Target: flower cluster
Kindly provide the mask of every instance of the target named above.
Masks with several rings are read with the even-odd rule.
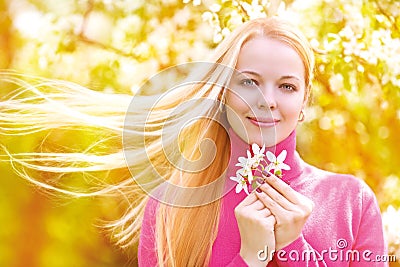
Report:
[[[282,170],[290,170],[290,166],[284,163],[287,155],[287,151],[283,150],[278,156],[274,155],[272,152],[268,151],[265,154],[265,145],[261,148],[256,144],[252,144],[253,157],[248,149],[247,152],[247,157],[239,157],[236,166],[242,167],[236,171],[236,177],[230,177],[231,180],[237,182],[236,189],[236,193],[240,193],[243,189],[249,195],[249,190],[253,190],[260,186],[262,179],[263,173],[272,174],[282,179]]]
[[[400,220],[400,208],[398,209],[391,205],[389,205],[387,209],[382,214],[382,218],[385,235],[388,245],[388,250],[389,254],[398,255],[400,255],[400,226],[398,223]]]

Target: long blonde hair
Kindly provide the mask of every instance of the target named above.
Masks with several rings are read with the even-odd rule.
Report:
[[[246,41],[259,36],[264,36],[282,41],[297,51],[304,63],[306,87],[310,88],[314,62],[313,53],[307,41],[299,31],[287,22],[277,18],[250,20],[236,29],[217,47],[214,54],[197,71],[198,82],[178,87],[166,94],[153,96],[135,96],[132,104],[132,96],[100,93],[69,82],[35,78],[27,81],[25,76],[10,72],[2,72],[2,79],[15,84],[19,87],[0,104],[0,127],[5,135],[21,136],[29,132],[38,132],[56,129],[81,129],[96,132],[100,129],[109,134],[109,138],[124,139],[117,150],[108,154],[95,154],[84,151],[77,153],[36,152],[19,154],[12,154],[4,147],[15,169],[21,176],[42,187],[73,196],[112,195],[128,200],[128,210],[117,220],[106,225],[111,231],[118,245],[129,249],[137,244],[145,206],[152,193],[165,183],[183,188],[193,188],[198,189],[216,182],[219,178],[224,176],[229,159],[230,142],[225,128],[219,122],[225,120],[220,108],[241,48]],[[165,201],[171,192],[167,189],[159,199],[160,203],[156,213],[156,244],[158,265],[163,266],[206,266],[210,260],[212,245],[216,237],[218,226],[223,183],[217,183],[210,192],[214,196],[193,202],[193,190],[184,190],[173,199],[178,205],[172,205],[170,200]],[[120,169],[133,175],[113,184],[102,183],[100,189],[89,192],[79,192],[67,190],[28,174],[25,169],[32,169],[44,172],[63,173],[106,171]],[[193,162],[202,162],[210,155],[215,155],[213,161],[199,171],[187,171]],[[181,152],[172,162],[168,151]],[[188,101],[194,104],[189,108],[178,108]],[[213,145],[204,145],[204,140],[211,140]]]

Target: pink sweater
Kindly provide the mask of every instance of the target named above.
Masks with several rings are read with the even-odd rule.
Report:
[[[295,149],[296,145],[296,135],[295,130],[290,136],[276,146],[274,153],[278,155],[285,148],[288,153],[285,161],[292,169],[288,171],[283,171],[283,180],[297,191],[313,200],[315,204],[314,210],[304,226],[301,237],[291,243],[275,254],[268,266],[387,266],[387,263],[379,262],[379,257],[386,254],[380,210],[373,192],[363,181],[352,176],[327,172],[316,168],[302,161]],[[239,254],[240,248],[240,236],[234,212],[234,208],[247,196],[242,190],[238,195],[233,188],[224,196],[221,202],[221,210],[218,234],[212,248],[212,254],[209,266],[248,266]],[[157,266],[154,240],[155,212],[158,204],[156,200],[150,199],[146,208],[141,233],[138,252],[139,266]],[[249,146],[236,135],[230,130],[232,148],[231,159],[226,177],[235,176],[237,168],[235,165],[239,156],[245,156]],[[260,257],[264,257],[265,253],[260,253]]]

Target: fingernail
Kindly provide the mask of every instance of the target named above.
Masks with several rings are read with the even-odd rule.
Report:
[[[257,182],[260,184],[261,184],[265,183],[264,179],[261,178],[257,178]]]
[[[263,174],[267,177],[271,176],[270,175],[270,173],[265,171],[263,171]]]
[[[259,187],[258,189],[257,187],[256,192],[261,193],[262,191]]]

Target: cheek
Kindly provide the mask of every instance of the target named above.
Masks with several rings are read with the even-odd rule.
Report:
[[[292,99],[292,101],[285,101],[281,102],[281,106],[280,111],[282,115],[287,119],[285,120],[297,121],[302,108],[303,108],[303,98],[295,98],[297,99]]]
[[[241,114],[250,110],[250,107],[248,103],[241,97],[236,94],[231,92],[227,92],[226,98],[227,112],[233,112],[240,116],[240,114]]]
[[[244,140],[246,140],[246,137],[245,116],[250,109],[247,103],[242,98],[237,95],[233,93],[228,92],[226,96],[226,114],[228,122],[233,131]]]

